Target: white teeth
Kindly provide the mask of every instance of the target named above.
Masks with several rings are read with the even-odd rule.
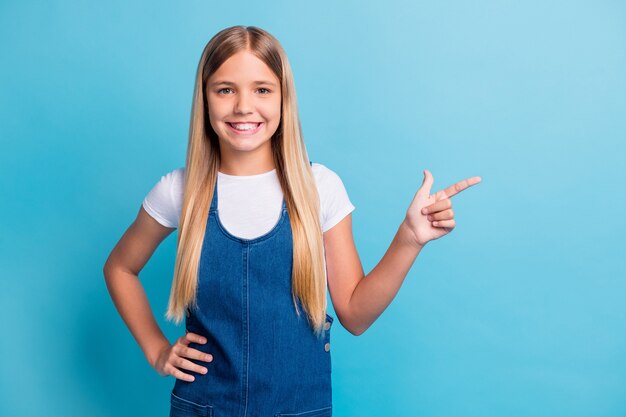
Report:
[[[258,127],[259,123],[243,123],[241,124],[231,124],[235,129],[240,130],[252,130]]]

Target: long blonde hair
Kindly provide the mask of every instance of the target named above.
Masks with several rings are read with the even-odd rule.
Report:
[[[208,78],[232,55],[243,50],[248,50],[265,63],[275,74],[280,81],[282,94],[281,122],[271,140],[271,145],[274,162],[289,214],[293,239],[292,296],[297,314],[300,313],[295,299],[299,299],[316,336],[320,337],[326,318],[326,291],[327,287],[324,264],[323,241],[319,215],[319,197],[303,139],[297,104],[294,80],[286,54],[277,39],[259,27],[238,25],[221,30],[206,45],[201,56],[196,75],[192,106],[184,182],[184,193],[178,232],[178,242],[174,276],[166,315],[166,319],[181,323],[188,307],[196,307],[196,293],[200,255],[206,228],[207,216],[212,198],[220,160],[219,139],[210,124],[205,89]]]

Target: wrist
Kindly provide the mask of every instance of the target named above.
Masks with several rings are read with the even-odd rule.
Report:
[[[149,350],[145,355],[147,360],[151,367],[156,368],[157,363],[160,356],[163,351],[167,349],[170,345],[168,341],[160,343],[154,347]]]
[[[403,244],[411,247],[415,249],[420,250],[424,247],[427,242],[420,243],[412,229],[405,218],[399,227],[398,236],[399,241]]]

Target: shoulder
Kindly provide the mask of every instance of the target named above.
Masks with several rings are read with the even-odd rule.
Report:
[[[176,203],[178,199],[182,198],[182,193],[184,188],[185,168],[183,167],[179,167],[162,175],[155,188],[160,188],[161,192],[168,193],[171,199]]]
[[[184,193],[185,167],[180,167],[171,171],[164,176],[167,178],[168,185],[175,210],[179,212],[182,205],[183,193]]]
[[[184,177],[185,171],[184,167],[179,167],[162,175],[145,197],[142,204],[145,210],[162,225],[173,228],[177,227],[182,201],[184,186]]]
[[[351,202],[343,182],[338,174],[323,164],[313,163],[311,166],[315,178],[319,196],[321,209],[322,231],[325,232],[331,228],[348,214],[356,208]]]
[[[180,167],[175,169],[164,174],[159,181],[158,185],[166,189],[171,193],[174,200],[180,191],[181,192],[184,187],[185,167]]]
[[[318,183],[318,187],[321,185],[326,185],[334,183],[341,182],[339,175],[334,171],[329,168],[325,165],[320,163],[313,162],[311,166],[312,171],[316,181]]]
[[[322,199],[327,198],[332,198],[331,196],[339,194],[339,195],[344,194],[347,192],[340,176],[333,170],[327,167],[326,165],[318,163],[313,163],[312,168],[319,194]]]
[[[180,167],[165,173],[159,179],[156,183],[156,186],[163,188],[172,186],[182,184],[184,180],[185,171],[185,167]]]
[[[185,171],[185,167],[179,167],[165,174],[164,177],[168,179],[172,184],[182,184],[184,181]]]

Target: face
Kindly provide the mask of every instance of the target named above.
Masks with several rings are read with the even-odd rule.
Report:
[[[248,51],[241,51],[228,58],[208,80],[205,87],[211,126],[218,135],[222,155],[227,154],[258,152],[271,154],[271,144],[270,140],[279,125],[281,113],[281,95],[280,82],[271,69],[262,61]],[[238,124],[244,122],[248,124]]]

